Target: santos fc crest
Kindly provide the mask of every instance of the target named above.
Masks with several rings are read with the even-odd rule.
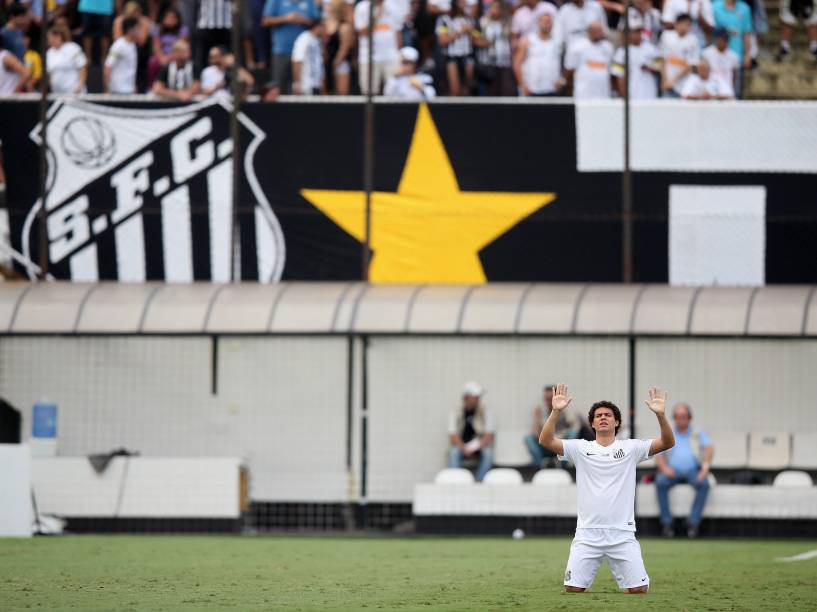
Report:
[[[285,259],[285,245],[280,225],[254,174],[253,156],[266,134],[243,114],[239,115],[244,147],[237,228],[235,232],[232,204],[233,144],[229,131],[229,104],[219,100],[171,109],[145,110],[113,107],[71,100],[57,103],[50,110],[47,137],[48,172],[45,204],[49,271],[56,278],[92,282],[97,280],[190,282],[197,281],[229,282],[232,278],[273,283],[281,278]],[[38,261],[39,213],[43,203],[38,200],[27,215],[21,239],[23,254],[31,263]],[[36,143],[43,144],[40,125],[29,134]]]

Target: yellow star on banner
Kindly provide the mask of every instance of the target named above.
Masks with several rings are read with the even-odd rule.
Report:
[[[374,283],[484,283],[486,278],[478,255],[479,251],[526,217],[555,199],[554,193],[461,192],[454,171],[427,106],[423,103],[419,108],[411,144],[397,192],[373,192],[371,204],[371,245],[374,252],[371,262],[369,278]],[[360,191],[302,189],[300,194],[360,242],[365,240],[365,193]]]

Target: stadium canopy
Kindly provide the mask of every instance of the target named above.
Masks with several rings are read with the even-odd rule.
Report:
[[[393,334],[495,334],[737,336],[817,337],[817,286],[769,286],[761,288],[689,288],[660,285],[583,284],[490,284],[474,286],[414,285],[369,285],[354,282],[324,283],[288,282],[277,284],[152,284],[44,282],[44,283],[0,282],[0,333],[113,334],[244,333]]]

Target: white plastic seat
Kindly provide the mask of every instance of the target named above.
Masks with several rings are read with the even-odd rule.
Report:
[[[469,470],[462,468],[446,468],[437,473],[434,482],[436,484],[471,484],[475,482],[474,476]]]
[[[493,445],[494,456],[493,463],[500,466],[522,466],[530,464],[532,459],[523,440],[530,430],[518,429],[498,429],[494,436]]]
[[[774,487],[785,488],[809,488],[813,486],[813,482],[811,477],[807,472],[796,470],[787,470],[780,473],[774,478],[773,485]]]
[[[714,448],[712,467],[718,469],[737,469],[746,468],[748,461],[748,449],[747,434],[744,432],[722,432],[710,434],[710,439]]]
[[[545,486],[557,485],[572,484],[572,479],[570,475],[567,471],[560,469],[543,469],[536,472],[533,477],[532,483],[538,485],[547,485]]]
[[[492,485],[519,484],[523,483],[523,478],[518,470],[511,468],[493,468],[487,472],[483,480],[483,484]]]
[[[772,470],[783,469],[789,466],[791,442],[789,433],[759,432],[754,432],[750,434],[748,466],[753,469]]]
[[[792,437],[791,467],[801,469],[817,470],[817,432],[809,433],[799,433],[795,432]]]

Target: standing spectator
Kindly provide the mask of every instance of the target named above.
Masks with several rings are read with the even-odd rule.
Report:
[[[154,25],[151,32],[152,44],[152,54],[149,60],[147,76],[148,86],[152,85],[161,68],[167,65],[172,60],[172,49],[175,42],[179,40],[190,40],[190,34],[188,28],[182,23],[181,14],[174,7],[168,7],[160,16],[159,22]]]
[[[723,80],[719,77],[711,74],[709,64],[705,59],[701,59],[698,65],[697,72],[692,74],[687,78],[683,88],[681,94],[684,99],[695,100],[722,100],[735,98],[734,91],[730,82]]]
[[[610,71],[614,50],[612,45],[605,37],[604,23],[596,21],[589,24],[587,31],[588,38],[575,42],[565,58],[565,65],[566,79],[572,86],[573,96],[578,99],[597,98],[611,98],[611,78]]]
[[[24,61],[25,47],[24,36],[30,25],[30,19],[27,9],[22,5],[17,2],[11,5],[7,22],[0,32],[0,46],[10,52],[20,61]]]
[[[573,44],[587,39],[589,26],[594,21],[602,26],[602,35],[606,34],[607,19],[603,7],[595,0],[570,0],[559,8],[556,19],[553,33],[554,37],[565,49],[565,54],[570,53]]]
[[[313,21],[320,18],[320,9],[314,0],[267,0],[263,13],[262,25],[270,27],[272,34],[272,77],[279,85],[284,93],[290,93],[291,89],[292,76],[291,55],[295,40],[300,34],[306,30]]]
[[[292,52],[293,93],[297,95],[317,95],[325,93],[325,77],[324,73],[322,40],[324,32],[323,20],[316,19],[308,30],[301,33],[295,41]]]
[[[679,98],[685,80],[699,60],[700,50],[697,39],[691,32],[691,20],[688,14],[681,14],[676,17],[674,30],[665,30],[661,36],[660,49],[663,62],[662,67],[661,88],[663,97]]]
[[[740,64],[740,60],[736,54],[728,47],[729,35],[727,30],[723,28],[716,28],[714,35],[714,44],[704,49],[702,56],[707,62],[713,75],[730,84],[734,90],[736,84],[737,74]]]
[[[266,70],[271,52],[270,43],[270,37],[268,29],[262,26],[263,12],[265,0],[250,0],[249,5],[245,10],[245,14],[249,14],[250,20],[252,24],[252,40],[254,69],[259,70]]]
[[[0,95],[6,95],[23,91],[24,86],[30,77],[30,73],[27,67],[12,53],[6,49],[0,48]]]
[[[191,59],[192,55],[189,43],[184,40],[177,40],[174,44],[172,50],[172,60],[161,71],[152,88],[154,94],[164,97],[176,99],[183,102],[187,102],[200,92],[200,82],[195,76],[195,70]]]
[[[629,95],[631,99],[654,99],[658,97],[658,81],[660,74],[660,55],[656,47],[642,37],[641,23],[636,21],[631,24],[629,44]],[[625,94],[625,51],[623,47],[619,47],[614,54],[613,60],[612,73],[616,81],[616,89],[622,98]]]
[[[686,14],[690,16],[692,26],[691,30],[698,40],[699,46],[702,47],[706,45],[714,27],[714,21],[713,8],[711,0],[666,0],[662,14],[662,21],[667,29],[673,28],[679,15]]]
[[[514,69],[519,87],[519,93],[523,96],[555,96],[563,85],[560,59],[561,55],[559,44],[552,36],[553,20],[551,14],[545,13],[539,17],[537,31],[526,35],[519,41],[514,57]],[[552,387],[547,387],[545,392],[546,406],[552,394]]]
[[[725,28],[729,33],[729,46],[742,61],[737,72],[735,94],[739,98],[742,93],[743,69],[751,67],[750,40],[752,32],[752,21],[751,12],[747,4],[741,0],[715,0],[713,7],[715,26]]]
[[[489,7],[489,11],[480,19],[480,29],[473,42],[477,48],[478,66],[478,79],[484,86],[488,96],[513,96],[516,92],[512,63],[511,24],[506,0],[493,0]]]
[[[48,30],[48,50],[46,54],[46,66],[49,76],[50,89],[53,93],[62,94],[80,94],[86,92],[87,70],[87,60],[80,46],[71,40],[70,32],[63,28],[54,26]]]
[[[478,383],[470,382],[463,387],[463,403],[461,409],[450,416],[448,432],[451,445],[449,460],[449,467],[456,468],[462,467],[464,459],[478,459],[479,462],[475,479],[480,482],[492,466],[492,452],[491,445],[494,431],[491,413],[482,405],[481,400],[483,389]]]
[[[350,5],[344,0],[331,0],[325,5],[325,25],[327,32],[327,44],[326,49],[327,59],[326,76],[327,89],[337,95],[348,95],[351,90],[351,68],[352,52],[354,45],[354,30],[346,18],[347,9]]]
[[[80,14],[82,22],[82,41],[85,54],[87,58],[92,59],[93,39],[99,39],[101,58],[108,58],[108,52],[111,42],[111,35],[114,13],[119,11],[121,7],[121,0],[106,0],[79,0],[77,9]]]
[[[713,445],[706,433],[702,429],[694,433],[690,424],[692,417],[689,404],[679,403],[673,408],[674,432],[676,444],[669,452],[656,454],[655,459],[659,473],[656,478],[656,491],[661,514],[660,518],[663,536],[672,537],[674,533],[672,525],[673,519],[670,511],[668,495],[671,487],[684,482],[691,484],[695,489],[696,494],[690,514],[687,520],[687,533],[690,538],[697,536],[709,489],[708,475],[714,451]]]
[[[414,47],[405,47],[400,50],[401,65],[397,72],[387,80],[384,91],[385,96],[414,100],[427,100],[435,97],[436,93],[432,83],[432,79],[429,75],[417,73],[417,63],[419,59],[419,53]]]
[[[208,56],[209,65],[201,71],[200,84],[203,95],[208,96],[216,94],[218,92],[225,92],[225,81],[224,58],[227,50],[221,46],[215,46],[210,49]]]
[[[24,55],[23,62],[29,70],[31,76],[25,85],[25,91],[34,91],[38,86],[42,77],[43,72],[42,59],[38,51],[31,48],[31,37],[27,32],[24,36]]]
[[[437,20],[436,31],[438,43],[442,50],[446,68],[446,78],[448,86],[448,95],[455,96],[465,96],[469,94],[474,80],[474,64],[472,38],[474,30],[474,19],[465,13],[466,5],[466,0],[454,0],[450,13],[442,15]]]
[[[398,50],[400,46],[400,31],[401,23],[399,13],[394,8],[390,1],[380,0],[375,0],[374,15],[375,28],[373,36],[373,63],[372,68],[373,76],[372,90],[374,94],[379,94],[386,80],[394,73],[398,59]],[[369,91],[368,74],[369,50],[369,22],[370,0],[363,0],[354,7],[354,26],[358,36],[358,60],[359,82],[361,91],[364,95]]]
[[[199,15],[197,25],[197,42],[198,50],[196,56],[198,58],[197,65],[202,66],[206,63],[206,59],[210,48],[217,45],[221,45],[229,48],[231,44],[231,31],[233,23],[233,0],[199,0]]]
[[[138,62],[138,53],[136,43],[138,28],[138,20],[131,17],[122,21],[122,30],[123,34],[111,47],[106,59],[103,73],[106,92],[116,94],[133,94],[136,90],[136,81]]]
[[[529,34],[538,32],[538,24],[539,18],[544,14],[548,14],[555,20],[557,14],[557,10],[555,5],[543,0],[521,0],[513,15],[511,29],[514,45]]]
[[[556,455],[539,444],[539,435],[546,420],[553,410],[552,401],[554,390],[554,385],[548,385],[544,387],[543,405],[535,407],[533,413],[533,424],[532,433],[525,436],[524,441],[535,466],[539,468],[546,468],[548,460],[556,461]],[[562,439],[576,439],[580,437],[581,429],[579,420],[563,411],[559,413],[555,430],[558,437]]]
[[[791,41],[798,19],[802,20],[806,30],[809,41],[809,50],[812,55],[813,59],[817,60],[817,0],[781,0],[780,7],[781,37],[780,49],[777,55],[778,62],[783,60],[791,53]]]
[[[663,29],[661,18],[661,14],[657,9],[653,7],[651,0],[633,0],[629,10],[630,26],[632,29],[632,23],[640,23],[642,36],[644,40],[657,46]],[[624,19],[619,20],[618,28],[623,37],[624,23]]]
[[[152,51],[150,34],[154,24],[150,18],[143,14],[141,5],[135,0],[130,0],[124,4],[123,12],[114,19],[112,31],[114,41],[122,36],[121,27],[122,21],[127,18],[132,17],[138,20],[136,39],[138,61],[137,66],[137,91],[141,93],[148,90],[148,65]]]

